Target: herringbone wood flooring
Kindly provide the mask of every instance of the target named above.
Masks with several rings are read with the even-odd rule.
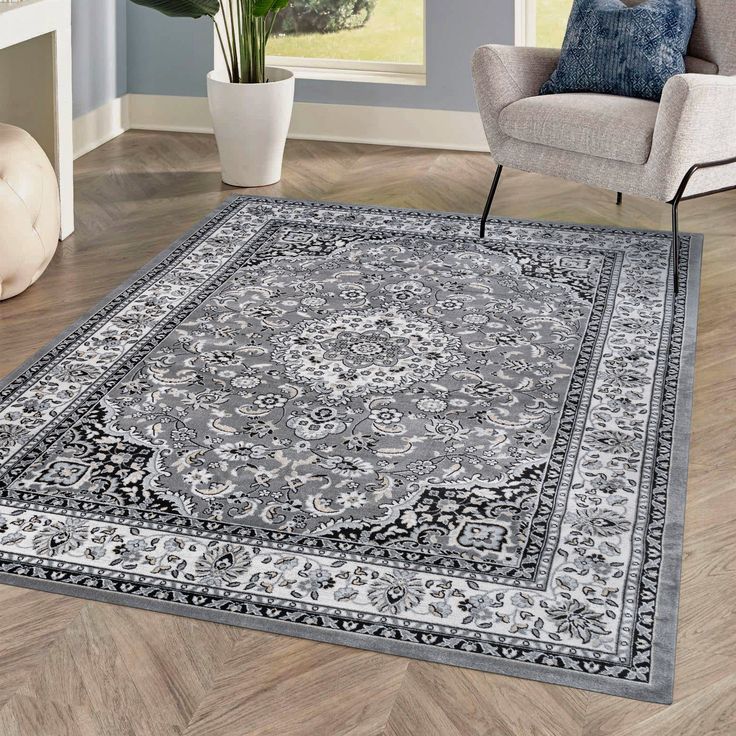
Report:
[[[683,228],[706,233],[676,687],[674,706],[666,707],[553,686],[5,586],[0,586],[0,736],[167,736],[534,736],[613,736],[708,735],[736,733],[736,505],[733,500],[736,471],[736,192],[683,205]],[[0,375],[15,367],[231,193],[220,182],[213,140],[210,136],[129,132],[76,162],[77,233],[63,245],[41,281],[21,296],[0,304]],[[258,192],[295,197],[473,212],[481,211],[492,167],[485,155],[346,144],[292,141],[288,143],[283,182]],[[614,194],[546,178],[507,171],[493,210],[502,215],[660,228],[668,227],[668,207],[628,197],[617,209]]]

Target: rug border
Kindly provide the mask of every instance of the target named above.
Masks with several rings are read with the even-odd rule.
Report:
[[[690,237],[687,287],[678,387],[678,396],[674,419],[668,499],[662,545],[662,566],[660,572],[652,647],[651,678],[649,683],[620,681],[587,673],[561,671],[536,664],[493,658],[486,655],[440,649],[420,644],[383,639],[353,632],[342,632],[291,622],[277,621],[253,615],[205,608],[118,592],[107,591],[61,582],[0,573],[0,583],[74,597],[198,619],[381,653],[583,689],[608,695],[667,704],[672,703],[688,470],[701,266],[704,238],[702,234],[682,233]],[[190,238],[236,201],[268,200],[297,205],[341,205],[382,211],[459,217],[469,220],[478,219],[473,213],[440,212],[385,206],[275,197],[234,193],[87,311],[71,325],[0,381],[1,390]],[[597,232],[670,235],[664,230],[616,228],[594,224],[509,218],[493,218],[488,221],[524,225],[556,225]]]
[[[668,499],[662,543],[662,563],[657,592],[657,601],[652,648],[652,675],[649,686],[653,702],[671,704],[673,699],[676,659],[677,627],[680,602],[681,575],[683,558],[684,528],[687,491],[695,372],[696,348],[704,235],[691,234],[686,298],[677,396],[672,443],[668,489]],[[662,605],[674,597],[674,605]]]

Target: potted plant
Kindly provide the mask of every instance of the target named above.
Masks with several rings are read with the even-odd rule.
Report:
[[[225,61],[226,71],[212,70],[207,77],[208,97],[221,164],[223,181],[234,186],[251,187],[273,184],[280,179],[284,147],[292,113],[294,90],[294,77],[291,71],[277,67],[267,67],[265,63],[266,45],[279,11],[288,5],[288,0],[176,0],[131,0],[137,4],[155,9],[169,16],[194,18],[209,17],[214,24]]]

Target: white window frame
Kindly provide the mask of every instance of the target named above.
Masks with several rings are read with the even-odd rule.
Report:
[[[423,1],[423,47],[421,64],[408,63],[293,57],[267,55],[266,64],[288,68],[293,72],[297,78],[358,82],[412,85],[426,86],[426,49],[427,3]]]
[[[536,0],[515,0],[515,44],[518,46],[536,46]]]
[[[421,64],[317,58],[290,57],[267,55],[266,60],[267,64],[286,68],[294,72],[296,78],[340,81],[413,85],[426,85],[426,43]]]

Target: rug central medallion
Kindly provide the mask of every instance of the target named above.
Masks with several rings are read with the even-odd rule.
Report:
[[[451,366],[462,364],[461,340],[446,333],[439,322],[409,311],[378,309],[355,311],[348,309],[325,319],[306,320],[285,334],[275,336],[272,341],[276,348],[273,354],[274,360],[285,365],[288,377],[309,386],[326,401],[345,404],[352,397],[395,393],[420,381],[441,378]]]

